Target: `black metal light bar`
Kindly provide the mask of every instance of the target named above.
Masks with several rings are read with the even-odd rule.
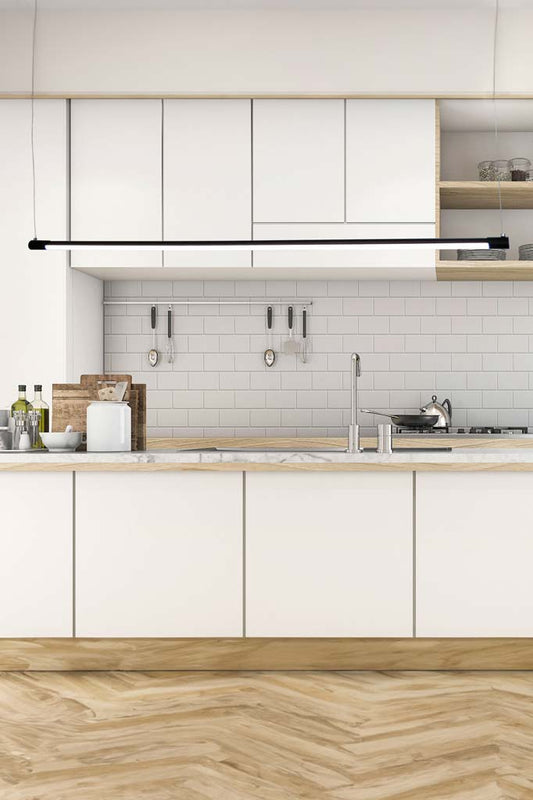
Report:
[[[366,239],[305,239],[285,240],[281,239],[267,240],[224,240],[208,241],[188,240],[166,241],[93,241],[85,240],[67,241],[34,239],[30,240],[28,246],[30,250],[117,250],[138,251],[147,250],[204,251],[215,250],[228,251],[251,250],[328,250],[417,249],[447,250],[452,249],[509,249],[509,237],[501,235],[497,237],[475,238],[460,238]]]

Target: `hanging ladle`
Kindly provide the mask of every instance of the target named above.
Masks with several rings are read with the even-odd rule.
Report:
[[[152,347],[148,354],[148,360],[151,367],[154,367],[158,364],[159,356],[156,345],[156,328],[157,312],[156,307],[154,304],[151,308],[151,318],[152,340]]]

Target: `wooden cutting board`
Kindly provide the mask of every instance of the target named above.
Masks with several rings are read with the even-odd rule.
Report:
[[[131,418],[132,424],[132,450],[146,450],[146,384],[133,384],[131,375],[102,374],[104,375],[81,375],[79,384],[52,384],[52,431],[64,431],[67,425],[71,425],[75,431],[86,433],[86,419],[88,406],[94,400],[98,400],[98,390],[108,385],[113,385],[119,382],[127,382],[127,389],[124,398],[130,405],[132,412]]]

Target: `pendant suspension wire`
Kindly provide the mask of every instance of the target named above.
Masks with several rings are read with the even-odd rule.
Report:
[[[32,40],[31,57],[31,134],[30,132],[31,146],[32,178],[32,199],[33,221],[33,229],[34,239],[37,238],[36,209],[36,177],[35,154],[35,111],[34,107],[35,95],[35,61],[36,39],[37,15],[37,4],[38,0],[33,0]]]
[[[499,133],[498,116],[496,94],[497,59],[498,39],[499,15],[499,0],[495,0],[493,35],[492,70],[492,93],[493,123],[495,150],[498,154]],[[504,235],[502,194],[501,183],[498,170],[497,177],[498,201],[501,236]]]

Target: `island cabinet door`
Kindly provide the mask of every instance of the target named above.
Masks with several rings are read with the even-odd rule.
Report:
[[[0,637],[71,637],[73,633],[73,569],[72,565],[73,537],[72,511],[73,479],[70,473],[5,472],[0,474],[0,503],[1,515],[0,538]]]
[[[238,473],[149,472],[135,473],[78,473],[76,492],[76,635],[82,637],[202,637],[242,635],[242,524],[242,475]]]
[[[533,473],[499,472],[419,473],[417,477],[417,569],[417,635],[432,637],[533,637]]]
[[[412,637],[413,585],[412,581],[413,537],[412,514],[412,473],[320,472],[280,473],[246,473],[246,636],[255,637]]]

